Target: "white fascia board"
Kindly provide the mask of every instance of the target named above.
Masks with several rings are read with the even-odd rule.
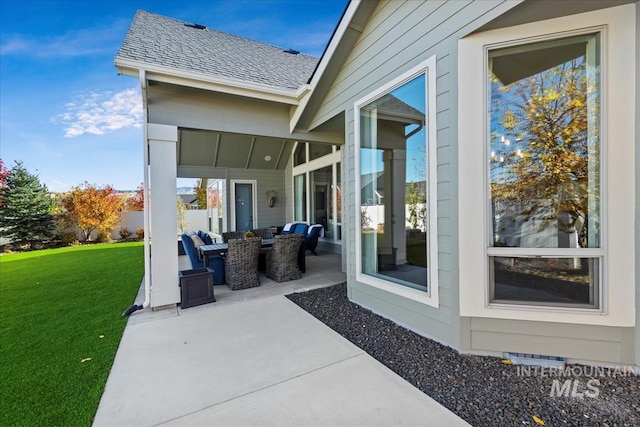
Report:
[[[298,105],[301,97],[308,91],[307,84],[298,89],[285,89],[233,79],[209,76],[202,74],[149,63],[116,57],[115,64],[119,74],[138,76],[140,68],[146,71],[147,80],[174,84],[178,85],[254,98],[291,105]]]
[[[313,92],[313,87],[308,91],[307,91],[304,97],[300,99],[299,104],[293,108],[293,113],[290,120],[289,127],[290,132],[293,133],[296,131],[296,126],[297,126],[301,116],[305,109],[310,99]]]
[[[296,95],[297,99],[301,100],[311,89],[311,86],[308,84],[304,84],[296,91]]]
[[[294,131],[302,114],[303,113],[310,98],[313,94],[318,83],[325,71],[335,52],[351,23],[357,9],[362,0],[351,0],[345,13],[336,30],[335,34],[325,52],[313,75],[307,91],[301,99],[290,120],[290,132]]]
[[[313,91],[321,77],[324,73],[328,65],[343,37],[349,27],[357,9],[361,2],[361,0],[352,0],[349,5],[348,8],[339,24],[334,37],[333,37],[312,78],[310,85]]]

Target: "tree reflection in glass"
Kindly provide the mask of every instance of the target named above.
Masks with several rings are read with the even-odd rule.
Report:
[[[600,248],[600,38],[598,34],[580,36],[489,51],[490,92],[488,153],[492,224],[492,247],[543,248]],[[558,263],[544,263],[546,270],[555,265],[584,272],[582,284],[593,287],[596,280],[596,270],[587,259],[564,258],[564,263],[558,256]],[[495,274],[504,258],[495,258],[491,264]],[[581,303],[594,303],[587,296]],[[521,257],[520,263],[532,262]],[[519,282],[511,275],[514,286]]]

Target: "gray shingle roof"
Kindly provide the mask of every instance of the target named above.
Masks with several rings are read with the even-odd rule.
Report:
[[[398,120],[398,119],[405,123],[419,123],[424,121],[425,113],[420,111],[411,105],[406,103],[390,93],[388,93],[377,100],[366,105],[366,108],[377,108],[379,113],[394,117]]]
[[[208,28],[199,29],[188,26],[182,21],[139,10],[136,14],[118,54],[119,58],[143,62],[211,76],[238,80],[266,85],[278,88],[297,89],[306,83],[312,74],[319,59],[308,55],[287,53],[281,48],[213,30]]]

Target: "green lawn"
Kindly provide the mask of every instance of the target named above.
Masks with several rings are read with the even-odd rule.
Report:
[[[85,246],[0,255],[0,426],[90,426],[96,411],[127,320],[121,317],[122,312],[132,304],[142,279],[144,266],[142,242]]]
[[[408,264],[427,268],[427,255],[426,240],[413,238],[408,237],[406,241],[406,256]],[[382,239],[384,234],[375,232],[377,246],[379,248],[384,246]],[[372,242],[365,239],[374,233],[374,232],[363,232],[363,245],[373,244]]]

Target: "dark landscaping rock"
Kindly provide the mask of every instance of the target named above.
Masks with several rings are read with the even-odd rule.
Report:
[[[640,426],[640,379],[632,372],[598,369],[589,366],[569,365],[566,374],[550,375],[550,370],[531,369],[528,376],[524,367],[504,364],[500,358],[460,354],[455,350],[412,332],[349,301],[346,296],[346,283],[302,293],[289,294],[288,298],[431,397],[474,426],[538,426],[534,416],[545,422],[545,426]],[[569,392],[558,397],[552,390],[555,381],[557,386],[569,380],[573,386],[577,380],[579,386],[574,396]]]

